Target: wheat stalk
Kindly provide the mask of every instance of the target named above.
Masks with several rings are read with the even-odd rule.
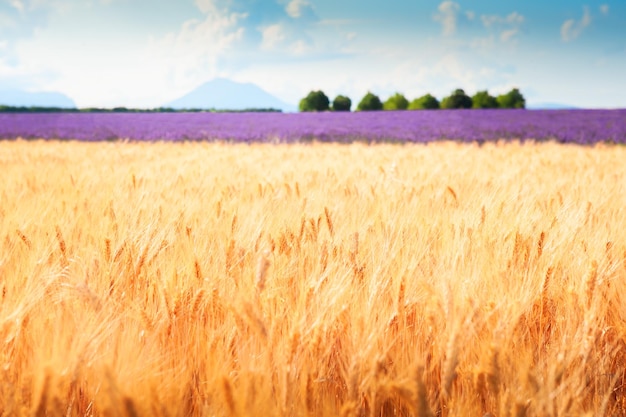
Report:
[[[66,243],[63,237],[60,227],[57,224],[55,227],[57,241],[58,243],[59,249],[64,259],[68,258],[67,257],[66,249]]]
[[[21,241],[25,244],[28,249],[30,249],[32,248],[32,244],[28,237],[18,229],[16,229],[16,232],[20,238]]]
[[[596,260],[593,260],[590,268],[586,276],[585,282],[586,284],[586,298],[587,308],[590,308],[593,300],[597,282],[597,271],[598,265]]]
[[[542,231],[539,238],[537,245],[537,258],[540,258],[543,252],[545,236],[545,232],[543,231]]]
[[[222,377],[221,382],[221,386],[223,395],[230,415],[235,417],[237,414],[237,410],[232,388],[229,379],[226,377]]]
[[[433,417],[434,415],[430,407],[428,397],[428,393],[426,385],[424,382],[424,368],[421,364],[415,371],[416,392],[415,411],[415,415],[419,417]]]
[[[446,347],[446,353],[443,366],[442,383],[443,392],[446,398],[450,397],[452,385],[457,376],[456,370],[459,362],[458,328],[455,328],[449,338]]]
[[[324,213],[327,227],[329,232],[332,238],[334,235],[334,227],[332,219],[330,213],[329,209],[326,207],[324,207]]]
[[[264,290],[266,285],[267,271],[270,265],[270,262],[268,258],[269,254],[269,251],[265,251],[259,258],[258,260],[256,274],[256,279],[255,279],[257,291],[260,293]]]

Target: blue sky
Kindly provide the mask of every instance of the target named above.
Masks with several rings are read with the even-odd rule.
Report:
[[[528,0],[472,1],[388,0],[384,1],[350,0],[0,0],[0,89],[16,88],[31,91],[59,91],[71,97],[79,106],[119,106],[148,107],[159,106],[218,76],[244,82],[253,82],[283,100],[294,104],[310,90],[322,89],[331,97],[345,93],[357,101],[369,90],[384,98],[399,90],[410,99],[429,93],[441,98],[457,87],[471,94],[486,88],[494,95],[518,86],[530,103],[555,102],[589,108],[626,107],[626,1],[622,0]]]

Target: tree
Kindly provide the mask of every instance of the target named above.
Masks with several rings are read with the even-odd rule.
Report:
[[[506,94],[500,95],[496,98],[500,108],[520,108],[522,109],[525,108],[525,99],[520,92],[518,88],[514,88]]]
[[[408,109],[411,110],[434,109],[439,109],[440,105],[439,101],[433,96],[431,94],[427,94],[414,100],[409,104]]]
[[[346,96],[340,95],[338,95],[333,101],[332,106],[332,110],[335,111],[350,111],[352,103],[350,98]]]
[[[384,102],[383,107],[384,110],[406,110],[409,103],[405,96],[399,93],[396,93],[390,97]]]
[[[472,99],[467,95],[465,93],[463,89],[457,89],[452,92],[450,96],[444,98],[441,103],[441,107],[444,109],[468,109],[472,107]]]
[[[299,105],[299,109],[301,112],[324,111],[329,110],[329,100],[327,96],[320,90],[316,91],[312,91],[304,98],[300,101]]]
[[[482,91],[478,91],[472,98],[472,108],[479,109],[486,109],[495,108],[499,107],[497,99],[489,94],[487,90]]]
[[[379,97],[375,95],[370,92],[368,92],[362,99],[357,106],[357,110],[362,111],[370,111],[381,110],[383,109],[383,105]]]

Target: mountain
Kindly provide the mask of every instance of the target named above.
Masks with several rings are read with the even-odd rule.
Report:
[[[544,103],[531,103],[527,105],[527,109],[542,110],[567,110],[578,109],[578,107],[560,103],[555,103],[548,102]]]
[[[39,107],[50,107],[75,108],[76,106],[73,100],[64,94],[56,92],[33,92],[11,89],[0,90],[0,105],[12,106]]]
[[[256,85],[251,83],[240,83],[222,78],[217,78],[213,80],[201,85],[192,91],[181,97],[164,105],[164,107],[171,107],[177,109],[189,109],[193,108],[227,110],[240,110],[256,108],[269,108],[280,109],[284,111],[295,111],[296,107],[273,96]]]

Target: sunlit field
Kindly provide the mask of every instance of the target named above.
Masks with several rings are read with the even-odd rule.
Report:
[[[626,147],[517,143],[398,145],[333,144],[239,145],[212,143],[107,143],[0,141],[0,409],[5,416],[472,416],[606,416],[626,413],[626,283]]]

